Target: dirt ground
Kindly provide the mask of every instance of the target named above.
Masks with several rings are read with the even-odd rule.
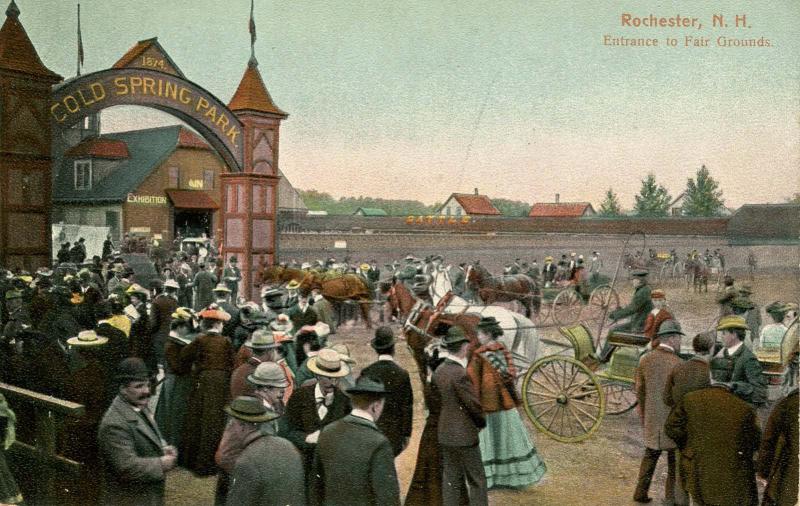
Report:
[[[636,504],[631,500],[643,447],[641,443],[641,427],[635,410],[620,416],[606,416],[596,434],[584,442],[574,444],[558,443],[538,431],[528,422],[523,409],[519,411],[526,421],[533,441],[549,470],[539,484],[521,491],[489,491],[490,505],[606,505],[611,506]],[[696,294],[688,292],[684,287],[665,286],[670,307],[689,335],[708,329],[716,317],[718,309],[715,300],[718,295],[713,288],[707,293]],[[405,346],[398,346],[398,361],[411,373],[415,394],[414,429],[411,444],[396,460],[402,495],[406,492],[413,473],[419,440],[424,422],[424,413],[420,386],[416,376],[416,366]],[[171,473],[167,482],[167,505],[212,505],[216,478],[197,479],[183,469]],[[758,276],[752,283],[754,290],[753,300],[762,307],[776,299],[800,301],[800,282],[796,271]],[[371,333],[360,324],[354,327],[344,327],[330,339],[332,343],[341,342],[347,344],[358,363],[356,369],[366,366],[376,358],[368,343]],[[665,457],[659,464],[650,492],[656,503],[662,499],[666,469]],[[546,337],[557,339],[557,333],[553,328],[542,331]],[[630,297],[630,285],[620,287],[622,298]],[[552,348],[541,346],[539,356],[547,355]],[[691,349],[690,336],[683,345]]]

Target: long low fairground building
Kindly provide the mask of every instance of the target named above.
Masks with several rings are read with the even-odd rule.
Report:
[[[62,150],[54,164],[56,171],[53,189],[53,224],[108,226],[114,239],[119,239],[123,234],[157,236],[169,241],[179,232],[183,236],[217,235],[219,228],[219,207],[221,200],[220,174],[228,171],[225,163],[203,139],[186,127],[171,126],[99,135],[88,130],[79,136],[84,138]],[[283,174],[279,174],[279,210],[297,213],[306,210],[302,200]]]

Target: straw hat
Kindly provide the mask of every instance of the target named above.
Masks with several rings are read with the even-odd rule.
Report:
[[[205,309],[201,311],[198,315],[201,319],[205,319],[216,320],[225,322],[230,321],[231,315],[220,308],[215,304],[211,304]]]
[[[344,343],[338,343],[330,347],[338,353],[342,360],[348,364],[353,365],[357,363],[355,359],[352,358],[349,349]]]
[[[190,321],[194,318],[195,314],[190,308],[186,307],[178,307],[171,315],[172,320]]]
[[[167,288],[171,289],[175,289],[176,290],[180,288],[180,287],[177,281],[173,279],[170,279],[165,282],[164,282],[163,286],[166,290]]]
[[[215,292],[220,292],[231,293],[231,290],[225,285],[221,283],[214,287],[212,291]]]
[[[253,332],[251,339],[245,342],[244,345],[254,350],[265,350],[275,348],[281,345],[277,343],[273,334],[274,333],[260,329]]]
[[[360,269],[363,271],[367,271],[370,269],[370,265],[367,263],[363,263],[360,265]]]
[[[291,280],[286,286],[287,291],[288,290],[295,290],[299,288],[301,283],[296,280]]]
[[[333,378],[337,378],[347,376],[350,372],[350,368],[342,359],[338,352],[329,348],[325,348],[319,351],[317,355],[310,358],[307,363],[308,369],[315,374]]]
[[[126,290],[126,294],[132,295],[135,294],[141,295],[145,297],[149,297],[149,291],[144,288],[140,285],[136,283],[134,283]]]
[[[734,329],[750,330],[744,318],[740,316],[732,316],[725,316],[720,319],[717,328],[718,331]]]
[[[250,383],[257,386],[264,386],[278,388],[285,388],[290,386],[284,371],[276,362],[261,362],[256,368],[253,373],[249,374],[246,379]]]
[[[98,346],[108,343],[108,337],[99,337],[94,330],[86,330],[78,333],[78,336],[67,339],[67,344],[74,346]]]
[[[224,411],[234,418],[248,422],[257,423],[261,423],[270,421],[280,417],[278,414],[267,409],[260,400],[254,397],[244,396],[240,396],[233,400],[229,405],[224,408]]]

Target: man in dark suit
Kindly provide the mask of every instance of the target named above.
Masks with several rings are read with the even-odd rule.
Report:
[[[715,381],[727,384],[733,393],[757,408],[767,401],[767,390],[766,379],[762,372],[761,364],[750,349],[745,346],[743,342],[747,334],[748,327],[743,317],[732,315],[723,317],[719,320],[717,331],[721,332],[723,347],[718,350],[711,362],[712,377]]]
[[[231,303],[236,304],[238,300],[238,292],[239,284],[242,278],[241,271],[238,266],[238,258],[234,255],[232,255],[229,260],[228,264],[223,271],[222,278],[225,284],[231,292]]]
[[[350,396],[353,408],[350,414],[324,428],[319,438],[314,463],[314,474],[317,479],[314,488],[315,503],[333,506],[400,506],[400,493],[391,444],[374,422],[382,416],[385,405],[384,396],[388,393],[383,384],[363,374],[347,392]]]
[[[163,440],[155,422],[147,407],[151,395],[148,369],[142,360],[137,358],[127,358],[118,365],[117,378],[120,382],[119,393],[102,419],[98,432],[98,439],[103,466],[104,490],[102,504],[118,506],[164,505],[165,474],[176,466],[177,451]]]
[[[159,293],[152,301],[150,310],[149,321],[149,328],[151,336],[151,341],[156,358],[158,364],[165,365],[164,353],[165,347],[171,329],[172,315],[178,307],[178,301],[177,294],[179,286],[176,281],[171,279],[166,281],[163,286],[163,292]]]
[[[639,332],[643,330],[648,313],[653,309],[651,293],[651,288],[648,284],[647,278],[648,274],[648,270],[635,270],[630,274],[633,276],[632,281],[634,285],[634,292],[632,300],[627,306],[619,308],[609,313],[609,319],[616,321],[628,317],[630,321],[614,326],[609,333],[616,331],[625,332]]]
[[[797,503],[798,493],[798,426],[798,389],[794,389],[790,394],[776,404],[767,422],[759,452],[758,467],[758,473],[768,481],[764,492],[763,505],[793,505]]]
[[[726,385],[717,384],[713,386],[687,393],[670,414],[665,425],[665,433],[675,441],[681,452],[681,467],[687,478],[687,488],[695,505],[729,505],[755,506],[759,503],[755,474],[754,453],[758,448],[761,435],[756,414],[752,407],[730,391]]]
[[[479,446],[478,433],[486,424],[480,401],[472,383],[466,373],[469,341],[461,327],[455,326],[449,329],[447,334],[443,339],[448,355],[444,362],[435,370],[432,382],[432,394],[441,404],[440,419],[444,422],[438,425],[438,443],[441,448],[443,472],[442,486],[443,506],[457,506],[461,504],[461,492],[465,479],[468,487],[469,505],[474,506],[488,505],[487,484]]]
[[[325,348],[307,362],[308,367],[315,375],[318,382],[297,389],[290,398],[286,407],[286,432],[284,436],[292,442],[303,453],[306,472],[310,474],[314,451],[321,429],[327,425],[347,415],[351,409],[350,399],[337,387],[340,378],[348,375],[350,371],[349,367],[334,350]]]
[[[710,386],[710,374],[709,361],[715,338],[705,332],[694,336],[692,343],[694,354],[690,359],[677,365],[669,374],[663,395],[664,403],[670,407],[676,406],[686,393]]]
[[[374,339],[369,343],[378,355],[378,360],[362,371],[362,376],[366,376],[381,382],[385,387],[387,391],[385,403],[381,417],[376,420],[376,424],[391,443],[394,456],[399,455],[407,446],[412,432],[413,410],[413,394],[409,374],[394,361],[395,345],[395,338],[390,327],[383,326],[376,330]]]
[[[231,301],[231,289],[223,283],[219,283],[213,290],[215,301],[216,304],[232,317],[226,321],[221,333],[232,340],[235,334],[235,330],[239,326],[241,321],[240,316],[240,310]]]
[[[310,288],[304,286],[298,289],[297,299],[297,303],[290,307],[286,313],[290,319],[296,332],[300,332],[303,327],[314,326],[319,320],[318,315],[311,306],[309,300],[311,293]]]

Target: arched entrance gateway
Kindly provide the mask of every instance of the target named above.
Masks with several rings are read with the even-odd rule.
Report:
[[[52,138],[54,146],[76,125],[94,117],[103,109],[123,105],[145,106],[166,112],[182,120],[200,134],[217,152],[230,171],[219,175],[220,193],[217,227],[226,262],[233,255],[237,256],[243,277],[241,294],[255,297],[254,273],[262,261],[268,264],[275,262],[277,236],[278,145],[280,124],[288,115],[275,106],[265,86],[254,57],[250,59],[233,98],[226,105],[211,93],[187,79],[155,38],[139,42],[109,69],[76,77],[54,85],[47,102],[38,100],[33,116],[36,128],[50,130],[43,143]],[[23,210],[47,222],[41,228],[49,229],[50,191],[48,178],[42,176],[42,167],[25,175],[40,174],[37,180],[45,200],[39,208],[11,207],[0,205],[0,219],[3,223],[3,233],[0,237],[0,261],[20,267],[31,268],[47,257],[49,248],[42,240],[36,248],[15,248],[15,229],[8,218]],[[17,49],[16,60],[24,57],[34,61],[27,66],[38,70],[38,75],[14,60],[4,69],[0,60],[0,71],[11,70],[18,81],[39,81],[40,88],[61,79],[43,65],[18,20],[19,11],[12,1],[3,30],[7,32],[0,44]],[[173,214],[182,212],[178,202],[190,192],[167,192],[174,207]],[[1,90],[0,98],[14,96],[19,83]],[[10,196],[15,178],[6,173],[5,194]],[[169,205],[164,198],[141,203],[152,205]],[[47,157],[43,148],[40,158]],[[21,43],[25,51],[18,52]],[[26,39],[21,42],[10,38]]]

